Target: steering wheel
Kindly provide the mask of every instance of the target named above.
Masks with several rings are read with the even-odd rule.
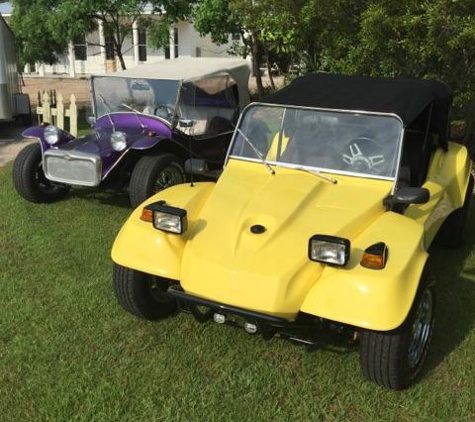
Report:
[[[365,137],[360,137],[350,140],[344,147],[345,152],[342,155],[343,160],[348,166],[348,170],[362,173],[379,174],[382,169],[382,164],[384,164],[386,160],[381,145],[371,138]]]
[[[168,120],[172,120],[171,119],[174,113],[174,109],[164,104],[160,104],[155,108],[154,113],[157,116]]]

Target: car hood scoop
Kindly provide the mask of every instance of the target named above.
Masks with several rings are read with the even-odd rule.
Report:
[[[337,176],[339,183],[333,184],[314,175],[302,171],[278,168],[275,175],[271,175],[262,165],[246,163],[231,160],[202,211],[195,227],[190,227],[190,237],[182,263],[182,285],[187,292],[220,302],[284,316],[298,312],[305,295],[321,273],[323,266],[308,259],[308,241],[313,234],[325,234],[353,239],[383,212],[382,198],[387,195],[391,187],[391,182],[341,176]]]

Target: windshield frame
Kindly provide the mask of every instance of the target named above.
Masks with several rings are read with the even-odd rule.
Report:
[[[396,114],[392,113],[376,112],[360,110],[353,110],[312,107],[256,102],[254,102],[245,107],[239,118],[236,128],[240,128],[245,116],[249,109],[260,106],[280,108],[284,110],[289,109],[307,110],[348,114],[359,114],[364,115],[389,117],[397,119],[401,126],[400,136],[399,136],[396,155],[396,171],[394,177],[369,174],[340,170],[336,170],[311,166],[279,162],[272,160],[266,160],[268,164],[278,167],[293,169],[303,168],[306,169],[317,170],[323,173],[328,173],[346,176],[352,176],[361,178],[382,180],[395,182],[398,179],[405,127],[401,118]],[[230,142],[223,167],[225,168],[231,158],[242,161],[261,163],[260,159],[233,155],[231,153],[238,136],[238,130],[236,129]],[[279,136],[282,136],[282,124],[279,130]]]
[[[97,102],[94,80],[97,78],[108,78],[131,79],[140,79],[140,78],[136,77],[127,77],[116,75],[106,75],[95,75],[91,76],[90,81],[90,93],[93,117],[94,115],[97,120],[109,115],[122,114],[137,114],[148,117],[156,119],[164,123],[169,126],[172,130],[177,126],[178,122],[178,115],[177,110],[180,99],[183,80],[181,79],[148,78],[141,78],[141,79],[151,80],[159,80],[174,81],[178,82],[177,89],[177,93],[174,106],[173,107],[174,112],[170,121],[162,117],[150,114],[140,112],[136,113],[133,111],[113,111],[110,113],[106,113],[99,117],[98,117],[97,113],[96,100]]]

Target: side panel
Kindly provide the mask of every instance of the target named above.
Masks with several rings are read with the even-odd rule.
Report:
[[[198,214],[214,188],[215,184],[208,182],[204,183],[195,183],[193,187],[188,184],[177,185],[158,193],[150,198],[135,210],[124,225],[116,238],[111,252],[112,260],[117,264],[143,272],[177,280],[180,280],[180,268],[183,251],[187,241],[199,232],[201,225]],[[154,228],[152,223],[145,222],[140,219],[143,206],[164,199],[168,204],[187,210],[188,230],[184,235],[169,234]]]
[[[428,203],[424,204],[414,204],[408,207],[405,213],[406,216],[418,222],[424,226],[426,232],[424,242],[426,250],[429,247],[441,225],[451,212],[463,205],[465,194],[468,184],[471,168],[471,164],[466,147],[462,145],[451,142],[449,142],[448,151],[438,149],[434,155],[430,164],[427,179],[423,186],[429,190],[430,194],[430,199]]]
[[[351,248],[351,258],[347,267],[341,269],[327,266],[304,300],[301,311],[324,318],[364,328],[383,331],[395,329],[403,323],[411,308],[428,254],[423,248],[424,229],[422,225],[396,213],[388,212],[383,215],[353,242]],[[381,270],[373,270],[362,267],[360,263],[363,252],[368,246],[381,241],[385,242],[388,248],[388,259],[386,267]]]

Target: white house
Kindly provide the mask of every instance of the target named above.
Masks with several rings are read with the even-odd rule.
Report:
[[[145,63],[150,63],[180,57],[229,57],[228,51],[234,42],[240,38],[230,34],[228,43],[220,46],[213,43],[210,36],[201,37],[190,22],[180,21],[170,31],[170,47],[157,49],[149,45],[147,38],[147,30],[135,23],[132,32],[132,36],[125,40],[122,49],[126,67],[130,68]],[[107,73],[120,69],[120,64],[111,45],[111,41],[104,33],[102,26],[100,23],[97,31],[75,40],[69,46],[68,53],[58,57],[57,63],[53,65],[39,63],[32,67],[27,65],[24,70],[24,74],[36,74],[43,76],[54,74],[68,74],[73,77],[79,75]],[[12,12],[12,5],[8,3],[0,3],[0,13],[5,17],[7,21]]]

